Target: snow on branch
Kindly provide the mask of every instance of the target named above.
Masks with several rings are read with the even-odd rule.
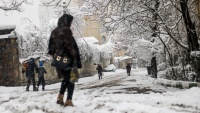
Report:
[[[33,5],[32,4],[33,0],[8,0],[10,1],[6,0],[0,0],[0,9],[6,11],[13,11],[13,10],[21,12],[23,11],[22,5],[25,4]]]

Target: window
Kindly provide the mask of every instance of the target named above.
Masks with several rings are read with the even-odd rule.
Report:
[[[106,37],[104,36],[102,36],[102,44],[105,44],[106,42]]]

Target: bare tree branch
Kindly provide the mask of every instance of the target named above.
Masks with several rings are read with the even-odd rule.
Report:
[[[17,0],[12,0],[8,2],[3,1],[5,0],[0,0],[1,5],[0,6],[0,10],[9,11],[13,11],[13,10],[17,11],[22,12],[22,6],[23,4],[27,4],[32,5],[32,1],[28,0],[19,0],[15,1]]]

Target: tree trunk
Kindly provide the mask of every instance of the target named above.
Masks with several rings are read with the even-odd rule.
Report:
[[[155,7],[154,5],[155,10],[153,10],[153,18],[152,16],[154,23],[155,21],[155,24],[153,28],[152,27],[153,31],[157,31],[158,29],[158,21],[157,23],[158,19],[158,14],[157,13],[159,6],[160,3],[159,0],[155,0]],[[157,79],[157,67],[156,56],[154,56],[155,53],[153,53],[153,57],[152,57],[151,61],[151,65],[152,69],[151,67],[152,71],[151,69],[152,75],[155,79],[156,77]],[[152,35],[152,37],[156,37],[157,36],[157,32],[154,32]]]
[[[157,66],[156,57],[152,57],[151,62],[152,69],[151,67],[152,71],[151,72],[153,77],[156,78],[157,78]]]
[[[198,39],[194,23],[193,23],[189,14],[189,9],[187,5],[187,1],[189,0],[181,0],[180,3],[182,11],[182,14],[186,28],[187,33],[187,37],[188,41],[191,46],[190,50],[191,49],[193,51],[199,51],[199,48]]]
[[[189,49],[190,53],[192,51],[200,51],[199,48],[198,38],[195,27],[195,24],[193,23],[189,14],[189,9],[187,4],[188,2],[188,0],[180,0],[180,4],[182,12],[182,14],[185,25],[187,33],[187,37],[188,43],[190,48]],[[198,78],[200,77],[200,58],[196,56],[191,56],[192,65],[197,75],[197,79]]]
[[[196,7],[197,10],[197,14],[200,19],[200,1],[199,0],[195,0],[196,4],[197,9]]]

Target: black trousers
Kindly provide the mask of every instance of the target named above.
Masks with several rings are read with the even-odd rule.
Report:
[[[63,94],[63,96],[67,88],[67,98],[68,100],[72,100],[74,90],[75,84],[70,82],[70,72],[72,71],[65,71],[66,76],[64,78],[61,84],[60,93],[61,94]]]
[[[38,79],[38,83],[37,86],[39,87],[42,82],[42,89],[44,90],[45,85],[45,81],[44,76],[40,76]]]
[[[33,76],[28,76],[27,79],[27,85],[26,89],[29,90],[30,84],[32,80],[33,86],[33,90],[35,90],[35,77]]]
[[[98,74],[99,80],[102,79],[102,72],[99,72]]]

